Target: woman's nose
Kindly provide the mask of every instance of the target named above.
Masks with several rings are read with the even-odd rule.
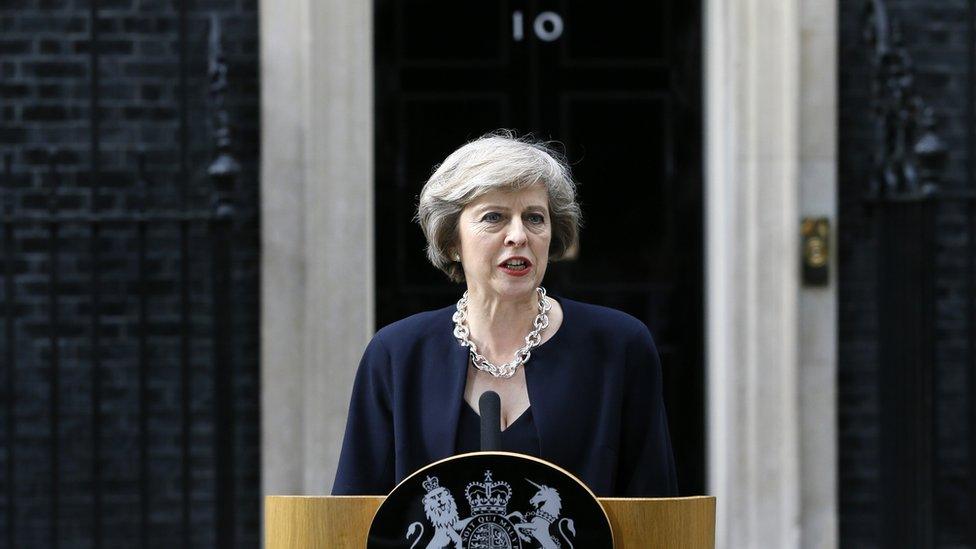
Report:
[[[505,244],[510,246],[519,247],[526,244],[527,237],[524,228],[520,219],[514,219],[509,226],[506,237]]]

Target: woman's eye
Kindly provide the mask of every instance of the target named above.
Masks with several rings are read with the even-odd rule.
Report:
[[[545,219],[543,215],[539,214],[530,214],[526,217],[530,223],[536,224],[540,224],[544,223]]]
[[[501,220],[501,215],[496,212],[488,212],[482,217],[482,221],[493,223],[497,222]]]

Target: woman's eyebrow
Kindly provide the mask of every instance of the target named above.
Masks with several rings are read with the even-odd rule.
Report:
[[[488,210],[494,210],[509,211],[510,207],[496,204],[483,204],[475,207],[474,211],[479,213]],[[525,207],[525,211],[536,211],[547,212],[548,210],[547,206],[543,205],[530,205]]]
[[[493,204],[482,204],[474,209],[479,212],[491,209],[496,210],[503,210],[507,211],[509,208],[505,206]]]

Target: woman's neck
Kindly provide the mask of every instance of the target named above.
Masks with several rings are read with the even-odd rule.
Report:
[[[538,313],[538,294],[534,290],[528,297],[516,300],[504,300],[495,295],[486,295],[475,290],[469,290],[467,310],[467,322],[471,337],[478,346],[480,353],[494,363],[510,361],[514,352],[524,345],[526,336],[533,327],[533,322]]]

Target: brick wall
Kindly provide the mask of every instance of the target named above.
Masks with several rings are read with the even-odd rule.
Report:
[[[871,217],[861,200],[872,165],[874,123],[870,101],[871,71],[869,49],[861,37],[860,16],[863,1],[840,2],[840,45],[839,278],[839,471],[841,540],[846,547],[878,547],[882,525],[880,511],[880,404],[878,381],[883,365],[878,364],[876,270],[878,239]],[[941,201],[937,213],[936,315],[935,412],[935,528],[938,546],[958,546],[976,541],[967,538],[970,476],[975,469],[970,461],[970,411],[969,372],[974,366],[967,343],[972,328],[967,317],[968,291],[966,275],[968,235],[971,221],[964,204]],[[936,109],[941,125],[940,134],[951,151],[944,184],[946,188],[972,188],[976,182],[967,180],[967,167],[974,160],[967,146],[968,108],[970,48],[967,42],[971,0],[890,0],[886,2],[892,19],[901,23],[908,51],[915,61],[918,91]]]
[[[210,239],[205,221],[188,225],[187,285],[189,322],[182,323],[180,229],[178,223],[153,223],[146,228],[146,280],[139,281],[139,234],[136,224],[102,225],[97,242],[98,293],[93,294],[92,224],[61,223],[52,249],[49,225],[16,223],[10,247],[0,237],[4,258],[14,270],[11,294],[0,279],[0,376],[12,376],[14,383],[0,392],[0,547],[81,547],[184,546],[184,512],[188,513],[190,546],[209,547],[215,543],[215,489]],[[207,97],[207,37],[211,13],[221,20],[230,86],[227,102],[234,133],[234,154],[243,167],[235,198],[239,214],[233,251],[233,367],[235,493],[234,547],[259,545],[258,296],[257,164],[258,154],[258,68],[256,1],[184,1],[186,90],[180,87],[180,0],[104,0],[98,3],[97,107],[92,113],[92,27],[88,2],[57,0],[4,0],[0,5],[0,155],[12,158],[12,176],[5,180],[0,169],[1,195],[19,215],[47,211],[51,186],[57,184],[56,205],[61,212],[134,212],[143,201],[148,209],[209,210],[212,186],[205,172],[213,152]],[[186,408],[183,403],[180,344],[183,328],[188,334],[190,362]],[[189,490],[184,501],[183,411],[189,409]],[[145,190],[138,185],[138,152],[145,154]],[[93,162],[93,118],[97,119],[98,162]],[[57,273],[56,302],[51,302],[51,272]],[[92,317],[97,304],[99,326],[97,350]],[[51,354],[52,321],[56,324],[57,354]],[[138,319],[144,305],[147,322],[144,332]],[[13,318],[13,339],[7,337],[7,318]],[[51,152],[58,175],[50,172]]]

